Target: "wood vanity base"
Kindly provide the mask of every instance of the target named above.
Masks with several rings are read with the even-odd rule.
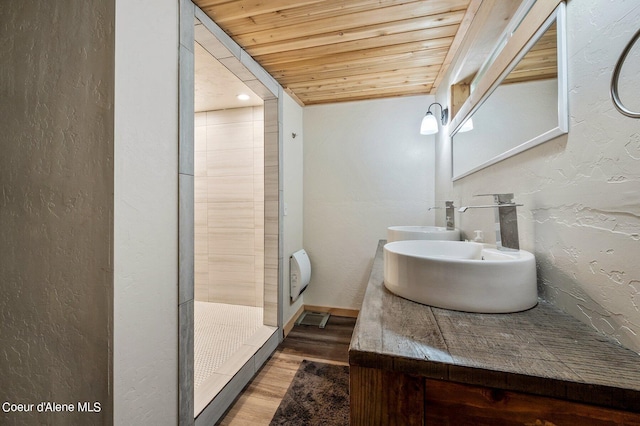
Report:
[[[640,425],[640,414],[562,400],[478,386],[467,385],[386,371],[379,369],[350,366],[350,376],[351,426],[396,425],[400,426],[421,425],[481,426],[512,425],[542,426],[609,425]]]
[[[640,425],[640,356],[597,333],[588,326],[542,300],[531,310],[510,314],[477,314],[445,310],[418,304],[394,295],[384,287],[383,240],[378,246],[365,296],[352,337],[349,351],[351,416],[351,426],[396,425],[400,426],[423,425],[479,426],[520,425],[535,426]]]

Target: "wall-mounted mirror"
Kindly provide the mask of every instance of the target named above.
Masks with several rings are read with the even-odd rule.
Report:
[[[459,179],[556,137],[568,131],[568,106],[565,13],[565,4],[561,2],[558,7],[506,69],[484,98],[454,132],[452,141],[453,161],[453,180]],[[469,125],[469,120],[473,121],[473,130],[465,131]]]

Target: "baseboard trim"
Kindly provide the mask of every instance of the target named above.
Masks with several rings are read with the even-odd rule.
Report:
[[[337,316],[353,318],[357,318],[358,314],[359,314],[359,310],[355,309],[341,308],[320,306],[310,305],[304,305],[304,310],[315,312],[325,312]]]

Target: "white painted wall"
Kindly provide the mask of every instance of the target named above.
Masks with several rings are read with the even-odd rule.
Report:
[[[281,296],[281,301],[283,312],[283,324],[289,322],[304,302],[304,293],[292,304],[290,297],[289,272],[289,257],[295,252],[303,248],[303,143],[304,139],[303,124],[303,109],[287,94],[283,92],[283,163],[282,167],[283,173],[283,200],[285,211],[282,224],[283,240],[283,275],[284,287]],[[295,139],[291,134],[296,133]]]
[[[538,278],[541,295],[557,306],[635,351],[640,351],[640,210],[640,120],[624,117],[615,110],[609,98],[609,85],[613,69],[621,51],[635,32],[640,21],[640,5],[635,1],[615,1],[586,0],[569,2],[567,6],[568,28],[570,128],[568,135],[558,138],[455,182],[451,182],[451,149],[449,139],[441,133],[436,147],[436,198],[452,197],[460,203],[478,204],[489,200],[472,198],[474,193],[515,192],[517,201],[525,204],[519,211],[521,247],[534,252],[538,266]],[[469,236],[474,229],[491,230],[493,225],[493,211],[477,209],[457,217],[460,228]],[[640,93],[640,69],[636,69],[627,75],[635,75],[632,89]],[[440,101],[446,101],[447,84],[442,84],[438,93]],[[488,240],[494,238],[491,232],[484,232]],[[438,213],[438,223],[444,223],[444,217]]]
[[[115,104],[114,285],[114,354],[113,358],[114,380],[114,424],[177,424],[178,332],[178,241],[178,2],[174,0],[144,0],[138,1],[116,0],[115,51]]]
[[[311,284],[304,295],[305,304],[356,309],[360,308],[378,241],[386,238],[386,227],[394,225],[420,225],[433,224],[434,216],[427,209],[434,204],[434,137],[419,135],[420,123],[432,98],[430,95],[304,107],[304,244],[312,264]]]

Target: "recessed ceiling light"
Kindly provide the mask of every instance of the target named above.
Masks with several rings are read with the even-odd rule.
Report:
[[[237,99],[242,101],[246,101],[250,99],[250,96],[246,94],[242,93],[237,95]]]

